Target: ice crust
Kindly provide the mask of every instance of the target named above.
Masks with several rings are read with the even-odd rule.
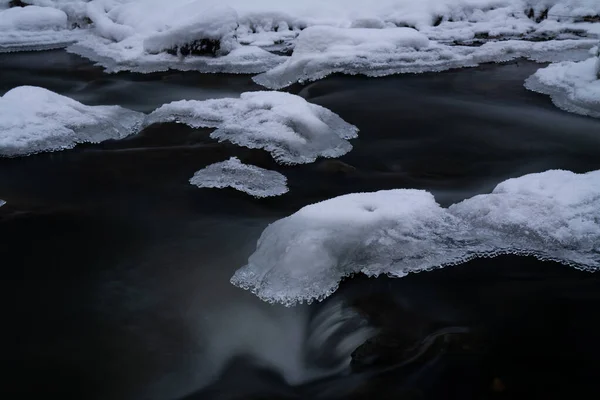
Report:
[[[525,81],[525,87],[530,90],[551,96],[553,103],[563,110],[592,117],[600,118],[600,58],[593,57],[584,61],[578,62],[564,62],[552,64],[545,68],[540,69]]]
[[[243,164],[237,157],[233,157],[228,160],[210,165],[196,172],[190,180],[191,184],[201,188],[223,188],[230,187],[237,190],[258,198],[278,196],[286,193],[288,190],[286,183],[288,179],[283,175],[275,171],[268,170],[251,165]]]
[[[479,195],[446,208],[439,207],[431,193],[419,190],[394,190],[346,195],[308,206],[266,228],[247,264],[236,272],[230,281],[235,285],[250,290],[265,301],[290,305],[324,299],[336,290],[341,279],[352,274],[361,272],[369,276],[384,274],[395,277],[461,263],[477,257],[489,257],[505,254],[531,255],[543,260],[554,260],[576,268],[594,271],[600,269],[600,170],[581,174],[558,169],[507,180],[496,187],[491,194]]]
[[[358,128],[343,121],[339,116],[323,107],[308,102],[299,96],[280,92],[258,92],[245,92],[238,98],[214,99],[202,101],[188,100],[178,101],[164,105],[150,114],[146,121],[146,125],[164,122],[180,122],[195,127],[218,128],[210,134],[213,139],[230,142],[250,148],[259,148],[270,152],[277,161],[283,164],[297,164],[314,162],[317,157],[338,157],[350,151],[352,147],[348,140],[357,137]]]
[[[69,149],[80,143],[96,143],[111,139],[120,139],[138,132],[144,118],[144,114],[122,108],[118,106],[87,106],[69,98],[39,87],[22,86],[12,89],[0,98],[0,157],[9,157],[22,156],[42,152]]]

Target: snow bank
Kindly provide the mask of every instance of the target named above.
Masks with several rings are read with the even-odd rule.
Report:
[[[76,144],[85,142],[96,143],[111,139],[120,139],[138,131],[144,116],[145,115],[116,106],[86,106],[76,101],[39,87],[22,86],[11,90],[0,98],[0,156],[8,157],[21,156],[35,153],[73,148]]]
[[[480,195],[446,208],[439,207],[430,193],[418,190],[395,190],[346,195],[305,207],[296,213],[272,224],[262,234],[255,253],[250,257],[247,265],[236,272],[231,281],[235,285],[252,291],[263,300],[291,305],[303,301],[321,300],[334,292],[343,277],[360,272],[373,276],[384,274],[401,277],[409,273],[462,263],[473,258],[510,254],[532,255],[542,259],[552,259],[581,269],[596,270],[600,268],[600,171],[578,174],[566,171],[554,170],[508,180],[498,185],[491,194]]]
[[[67,28],[62,24],[60,30],[43,36],[45,45],[58,47],[65,44],[65,36],[78,42],[68,50],[88,58],[105,67],[108,72],[127,70],[142,72],[162,71],[167,69],[196,70],[204,72],[264,73],[284,62],[298,44],[302,47],[295,56],[294,69],[311,55],[329,69],[339,60],[346,65],[342,72],[364,73],[375,69],[376,74],[403,72],[402,55],[408,47],[407,58],[415,58],[415,46],[396,42],[401,35],[399,30],[392,33],[382,31],[404,27],[414,28],[434,42],[431,50],[418,59],[422,65],[414,71],[422,71],[431,57],[431,70],[436,71],[448,56],[452,59],[443,67],[473,65],[473,60],[453,60],[464,56],[461,45],[474,46],[501,40],[517,40],[532,46],[539,40],[558,42],[563,39],[600,36],[600,24],[594,24],[600,14],[600,2],[593,0],[383,0],[369,3],[362,0],[277,0],[222,0],[55,0],[29,0],[27,4],[35,4],[60,13],[63,23],[67,15]],[[40,45],[27,26],[12,31],[10,46],[14,49],[27,43]],[[385,56],[383,45],[386,39],[391,40],[388,44],[389,60]],[[340,58],[344,46],[350,49],[350,54]],[[314,54],[317,49],[326,50],[318,57]],[[387,70],[381,65],[387,62],[393,64]],[[29,6],[23,9],[38,9],[42,7]],[[310,63],[317,69],[314,58]]]
[[[530,90],[551,96],[553,103],[563,110],[583,115],[600,118],[600,78],[599,74],[600,58],[593,57],[585,61],[579,62],[564,62],[553,64],[539,70],[525,81],[525,87]]]
[[[67,30],[67,15],[62,11],[58,9],[47,7],[29,6],[11,8],[0,11],[0,52],[14,51],[19,50],[37,50],[60,47],[63,47],[75,41],[76,35]]]
[[[228,160],[210,165],[203,169],[196,172],[190,180],[191,184],[201,188],[223,188],[230,187],[258,198],[278,196],[288,192],[286,177],[278,172],[264,169],[255,166],[243,164],[238,158],[233,157]]]
[[[342,120],[338,115],[320,106],[309,103],[301,97],[286,93],[274,92],[246,92],[237,99],[230,98],[201,101],[178,101],[162,106],[150,114],[146,121],[146,125],[163,122],[179,122],[195,127],[217,128],[210,137],[222,141],[226,140],[241,146],[263,149],[271,153],[276,160],[283,164],[296,164],[313,162],[317,157],[338,157],[350,151],[352,147],[348,140],[356,137],[358,129]]]

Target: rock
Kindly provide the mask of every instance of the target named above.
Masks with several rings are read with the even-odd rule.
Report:
[[[25,7],[31,5],[20,0],[12,0],[8,3],[9,7],[9,8],[18,7]]]
[[[166,49],[167,53],[174,55],[185,56],[193,55],[198,56],[209,56],[216,57],[221,47],[220,41],[215,39],[199,39],[187,44],[180,46],[176,46],[167,50]]]

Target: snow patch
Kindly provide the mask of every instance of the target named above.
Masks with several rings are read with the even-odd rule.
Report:
[[[69,98],[39,87],[23,86],[11,90],[0,98],[0,157],[9,157],[22,156],[42,152],[69,149],[80,143],[97,143],[111,139],[120,139],[137,132],[144,118],[143,114],[115,106],[87,106]]]
[[[525,81],[525,87],[530,90],[551,96],[553,103],[558,107],[566,111],[593,117],[600,118],[600,58],[593,57],[581,62],[564,62],[553,64],[539,70]]]
[[[553,260],[578,268],[594,271],[600,269],[600,170],[581,175],[558,169],[508,180],[498,185],[492,193],[477,196],[446,208],[439,207],[431,193],[419,190],[394,190],[346,195],[308,206],[288,217],[271,224],[260,237],[255,253],[250,257],[247,265],[237,271],[230,281],[235,285],[250,290],[265,301],[292,305],[299,302],[321,300],[335,291],[342,277],[361,272],[369,276],[385,274],[395,277],[461,263],[477,257],[489,257],[504,254],[532,255],[540,259]]]
[[[286,184],[287,178],[283,175],[277,172],[264,169],[251,165],[243,164],[237,157],[233,157],[226,161],[212,164],[196,172],[190,180],[191,184],[201,188],[223,188],[230,187],[237,190],[258,198],[278,196],[287,193],[288,189]]]
[[[259,148],[268,151],[281,164],[297,164],[314,162],[317,157],[338,157],[350,151],[352,147],[348,140],[356,137],[358,129],[342,120],[339,116],[323,107],[309,103],[300,97],[286,92],[245,92],[238,98],[213,99],[204,101],[178,101],[164,105],[150,114],[146,121],[146,125],[164,122],[181,122],[193,127],[218,128],[211,134],[211,138],[221,141],[226,140],[238,145],[250,148]]]

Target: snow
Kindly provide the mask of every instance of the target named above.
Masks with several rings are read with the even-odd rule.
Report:
[[[270,71],[285,62],[287,67],[297,70],[295,80],[291,72],[273,71],[269,79],[290,81],[314,79],[319,65],[349,73],[362,73],[376,76],[391,73],[433,71],[458,66],[468,66],[483,62],[503,60],[512,47],[497,48],[506,51],[481,54],[474,49],[463,48],[504,40],[518,40],[517,56],[527,55],[537,46],[536,41],[547,40],[559,48],[563,39],[595,38],[600,34],[600,24],[584,21],[600,14],[600,2],[593,0],[382,0],[373,3],[356,0],[254,0],[169,0],[31,0],[27,3],[38,5],[23,8],[39,11],[0,11],[15,13],[61,13],[61,27],[33,34],[27,26],[13,29],[0,40],[0,49],[31,49],[62,46],[76,41],[68,50],[89,58],[111,72],[127,70],[138,72],[162,71],[167,69],[196,70],[204,72],[259,73]],[[422,52],[415,49],[424,47],[399,42],[402,27],[413,27],[430,40],[430,46]],[[297,69],[308,62],[310,66],[309,71],[302,72]],[[286,55],[296,47],[301,47],[290,59]],[[47,20],[39,14],[35,19],[36,23]],[[341,58],[344,46],[350,53]],[[386,39],[389,53],[387,59],[384,44]],[[392,63],[388,68],[383,68],[386,62]],[[337,60],[342,66],[335,67]]]
[[[552,64],[545,68],[540,69],[525,81],[525,87],[530,90],[551,96],[553,103],[563,110],[583,115],[600,118],[600,78],[599,74],[600,58],[593,57],[581,62],[564,62]]]
[[[20,50],[39,50],[58,47],[65,46],[74,42],[76,37],[74,33],[66,30],[67,26],[67,15],[62,11],[54,8],[33,6],[26,7],[18,7],[2,10],[0,10],[0,52]]]
[[[22,156],[40,152],[54,151],[73,148],[78,143],[96,143],[111,139],[120,139],[137,132],[144,117],[142,113],[132,111],[116,106],[88,106],[40,87],[22,86],[12,89],[0,98],[0,157]]]
[[[237,157],[233,157],[226,161],[212,164],[196,172],[190,180],[190,183],[201,188],[223,188],[230,187],[258,198],[278,196],[286,193],[288,190],[286,183],[288,179],[283,175],[277,172],[264,169],[251,165],[243,164]]]
[[[188,100],[178,101],[164,105],[150,114],[146,121],[146,125],[164,122],[181,122],[193,127],[218,128],[211,133],[211,138],[232,143],[250,148],[259,148],[268,151],[281,164],[296,164],[313,162],[318,157],[338,157],[350,151],[352,147],[348,140],[356,137],[358,129],[342,120],[339,116],[323,107],[309,103],[301,97],[287,93],[258,91],[244,93],[238,98],[213,99],[202,101]]]
[[[582,174],[557,169],[507,180],[500,184],[489,194],[479,195],[447,208],[440,207],[429,192],[418,190],[394,190],[346,195],[308,206],[288,217],[271,224],[261,235],[255,252],[249,259],[248,264],[237,271],[231,279],[232,284],[252,291],[263,300],[291,305],[299,302],[321,300],[335,291],[341,279],[359,271],[370,276],[385,274],[400,278],[408,274],[461,263],[476,257],[488,257],[503,254],[531,255],[540,259],[555,260],[574,267],[593,271],[600,269],[600,170]]]

